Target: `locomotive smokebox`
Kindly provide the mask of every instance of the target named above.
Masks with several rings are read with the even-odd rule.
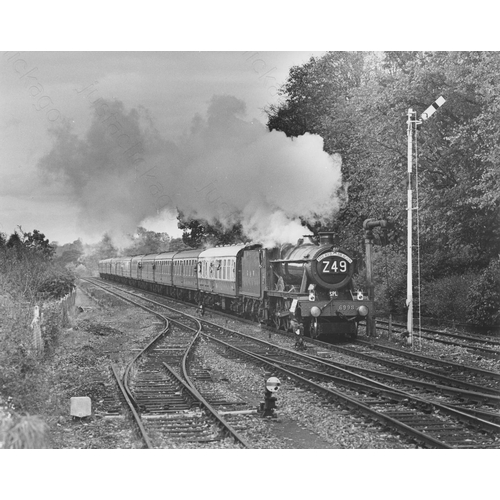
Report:
[[[336,241],[337,239],[334,232],[320,232],[319,234],[320,240],[319,244],[322,245],[333,245],[338,244]]]

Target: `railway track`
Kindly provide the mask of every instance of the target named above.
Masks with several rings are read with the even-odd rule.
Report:
[[[456,448],[479,448],[498,447],[498,413],[494,410],[499,401],[498,386],[498,374],[492,373],[492,377],[484,370],[476,370],[475,378],[479,373],[489,381],[486,387],[464,381],[463,374],[437,385],[434,373],[426,373],[430,381],[424,382],[394,374],[394,362],[387,359],[382,363],[391,367],[391,372],[379,372],[360,367],[351,367],[312,356],[304,356],[299,364],[291,359],[301,355],[295,352],[285,354],[275,346],[261,344],[256,346],[255,339],[249,340],[227,331],[219,335],[211,329],[208,333],[211,340],[221,343],[231,339],[232,344],[224,347],[237,352],[237,356],[250,356],[258,363],[266,363],[273,370],[277,370],[314,390],[325,393],[327,398],[339,401],[351,408],[356,408],[372,418],[431,447]],[[316,357],[323,358],[327,352],[346,348],[317,342],[308,343],[308,354],[316,348]],[[361,353],[358,345],[357,350],[348,354],[363,359],[364,366],[367,354]],[[430,371],[413,365],[410,370],[413,374],[418,371],[425,373]],[[436,360],[445,372],[450,370],[450,364]],[[397,381],[397,385],[389,386],[384,383],[391,379]],[[400,360],[400,367],[407,369],[409,362]],[[372,363],[380,364],[380,359],[371,359]],[[430,399],[429,393],[435,394],[434,399]],[[210,324],[203,320],[204,325]]]
[[[311,356],[284,349],[265,341],[253,339],[234,332],[224,332],[220,327],[214,326],[209,335],[211,339],[240,357],[252,359],[258,363],[264,363],[269,367],[287,377],[292,378],[300,385],[321,393],[326,397],[363,413],[367,416],[380,422],[431,447],[446,448],[500,448],[500,425],[442,403],[418,396],[396,387],[387,385]]]
[[[129,292],[125,293],[116,287],[99,283],[88,278],[87,281],[128,302],[150,312],[163,320],[165,325],[160,334],[134,357],[120,378],[115,372],[116,379],[120,382],[132,416],[147,448],[184,447],[202,448],[207,447],[251,447],[241,435],[219,416],[218,412],[209,403],[194,387],[188,373],[188,361],[199,334],[201,327],[198,321],[176,312],[169,318],[140,302],[147,302],[158,309],[159,305]],[[137,299],[131,299],[129,295],[135,295]],[[192,324],[186,326],[185,321]],[[196,329],[191,325],[197,324]]]
[[[450,332],[427,328],[419,328],[419,332],[414,332],[415,338],[419,336],[423,339],[448,345],[461,347],[490,357],[496,358],[500,358],[500,340],[496,337],[471,335],[455,332]],[[389,331],[389,327],[395,334],[400,334],[408,330],[405,324],[391,322],[389,326],[389,321],[383,320],[377,320],[376,323],[378,329]]]

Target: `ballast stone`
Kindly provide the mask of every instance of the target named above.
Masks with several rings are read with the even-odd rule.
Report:
[[[83,417],[91,416],[91,401],[90,397],[71,397],[71,403],[70,412],[71,416],[82,418]]]

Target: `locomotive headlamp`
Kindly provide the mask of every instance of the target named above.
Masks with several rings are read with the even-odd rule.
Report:
[[[357,309],[358,315],[363,316],[367,316],[369,312],[368,308],[364,305],[362,305]]]
[[[321,314],[321,309],[319,307],[315,306],[313,306],[310,311],[312,316],[315,317],[319,317]],[[362,307],[364,307],[363,305]]]

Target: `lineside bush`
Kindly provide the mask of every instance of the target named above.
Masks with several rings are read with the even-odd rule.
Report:
[[[34,412],[43,405],[50,391],[50,387],[45,387],[46,371],[45,361],[51,352],[51,347],[56,343],[60,328],[60,308],[49,304],[67,294],[73,286],[75,278],[70,272],[52,261],[53,252],[44,235],[35,230],[34,233],[23,233],[21,238],[16,232],[8,239],[0,233],[0,392],[5,397],[14,396],[17,404],[23,412]],[[41,356],[35,349],[32,325],[35,304],[40,306],[45,319],[42,325],[42,338],[47,348]]]
[[[34,416],[21,416],[13,413],[7,419],[3,420],[0,429],[0,440],[3,444],[3,448],[8,449],[40,449],[47,448],[49,440],[48,433],[48,427],[46,423],[38,417]]]
[[[492,261],[489,265],[480,275],[471,286],[468,291],[467,298],[468,305],[466,314],[467,320],[473,323],[488,327],[500,327],[500,258]]]
[[[421,306],[423,315],[447,320],[453,320],[459,322],[466,322],[466,314],[469,302],[467,297],[469,288],[477,278],[477,272],[471,271],[464,274],[458,275],[446,276],[430,282],[423,283],[421,297]]]

